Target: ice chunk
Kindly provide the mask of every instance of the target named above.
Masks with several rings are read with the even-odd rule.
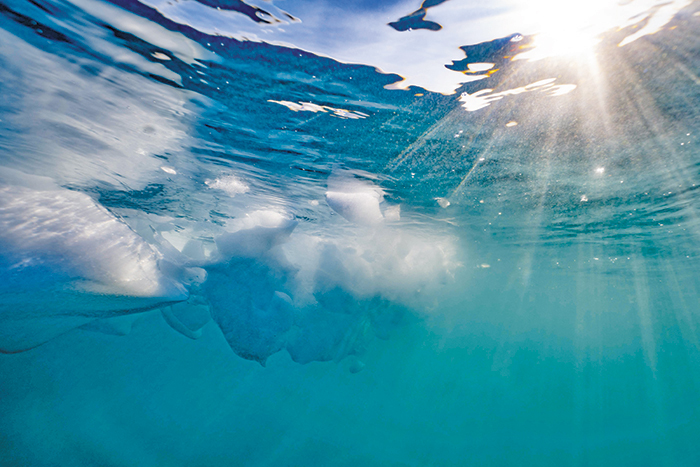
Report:
[[[446,198],[441,197],[437,197],[436,200],[438,204],[441,208],[446,208],[450,206],[451,205],[450,201]]]
[[[326,197],[327,204],[337,213],[347,220],[353,223],[363,225],[373,225],[381,222],[385,219],[380,209],[380,204],[383,199],[383,192],[380,188],[363,181],[357,179],[346,177],[332,177],[329,181]]]
[[[366,320],[360,315],[353,316],[346,314],[329,312],[318,308],[312,308],[298,315],[296,322],[296,332],[292,334],[287,345],[287,349],[292,359],[298,363],[305,364],[314,361],[323,361],[340,360],[363,346],[368,335],[368,328]]]
[[[284,243],[296,226],[297,222],[276,211],[256,211],[251,213],[237,223],[241,230],[221,235],[216,241],[221,261],[227,258],[239,257],[252,258],[261,256],[277,245]]]
[[[56,187],[48,180],[3,169],[0,173],[0,293],[0,351],[15,351],[33,347],[74,327],[78,327],[97,318],[107,318],[127,312],[140,311],[187,299],[187,291],[181,282],[160,270],[161,255],[127,226],[84,194]],[[52,323],[45,330],[45,323]]]
[[[379,208],[380,197],[375,193],[369,192],[357,192],[353,193],[328,191],[326,194],[326,201],[330,207],[344,218],[349,221],[357,224],[368,225],[379,223],[383,220],[383,216]]]
[[[69,278],[74,288],[92,293],[137,297],[158,297],[168,300],[181,300],[187,296],[182,286],[161,274],[158,265],[159,255],[135,233],[105,210],[94,203],[87,195],[67,190],[40,191],[22,187],[0,187],[0,239],[3,245],[2,255],[9,266],[3,273],[12,275],[15,280],[27,275],[28,271],[38,267],[53,269],[57,273]]]
[[[80,329],[110,335],[123,336],[127,335],[131,332],[133,324],[142,317],[141,314],[131,314],[112,318],[99,319],[92,321],[80,327]]]
[[[234,221],[233,226],[239,230],[224,234],[216,239],[218,258],[207,266],[208,278],[202,287],[211,305],[211,315],[222,331],[227,341],[236,354],[245,358],[257,361],[264,365],[268,357],[285,347],[287,333],[294,322],[292,299],[283,290],[288,279],[294,275],[282,253],[273,254],[274,250],[288,239],[298,223],[285,214],[270,210],[258,210]]]
[[[291,298],[285,293],[275,290],[276,286],[281,285],[269,267],[253,260],[241,260],[230,264],[228,269],[211,271],[208,280],[205,284],[208,298],[212,306],[212,316],[222,331],[227,341],[235,353],[244,358],[257,361],[264,365],[268,357],[282,349],[286,343],[286,334],[294,323],[294,316]]]
[[[352,358],[350,361],[348,368],[349,372],[353,374],[359,373],[361,371],[365,368],[365,363],[360,360],[356,358]]]
[[[202,328],[211,320],[211,316],[209,308],[202,300],[196,300],[192,298],[190,300],[162,308],[161,312],[165,320],[172,328],[190,339],[198,339],[202,334]]]

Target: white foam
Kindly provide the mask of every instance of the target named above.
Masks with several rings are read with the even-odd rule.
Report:
[[[384,213],[384,218],[388,221],[397,222],[401,220],[401,209],[400,205],[392,205],[394,206],[389,206],[385,208]]]
[[[250,189],[249,186],[236,176],[234,175],[227,175],[211,180],[206,180],[205,183],[210,188],[221,190],[231,196],[247,193]]]
[[[411,231],[398,225],[360,232],[348,230],[338,231],[331,235],[294,234],[283,248],[287,258],[298,272],[295,279],[296,283],[295,302],[301,304],[314,302],[314,294],[338,288],[344,291],[356,300],[367,299],[377,296],[413,307],[419,308],[435,298],[434,293],[450,280],[460,266],[454,239],[447,235],[422,231]]]

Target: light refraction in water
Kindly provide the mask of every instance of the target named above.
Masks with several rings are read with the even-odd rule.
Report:
[[[688,0],[611,2],[389,0],[385,2],[193,0],[0,0],[0,465],[240,465],[251,466],[450,465],[699,466],[700,401],[699,258],[700,2]]]

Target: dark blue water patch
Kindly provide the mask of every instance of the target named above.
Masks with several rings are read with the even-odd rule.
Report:
[[[262,8],[250,5],[240,0],[197,0],[198,2],[213,8],[234,11],[241,13],[248,17],[252,20],[260,23],[271,24],[280,21],[271,14]]]
[[[175,200],[181,202],[179,197],[169,189],[167,190],[164,184],[150,184],[141,190],[116,191],[101,189],[94,189],[98,202],[102,205],[108,208],[115,208],[138,209],[148,213],[163,213],[172,212],[173,208],[170,204]]]
[[[65,42],[69,44],[73,42],[64,34],[48,26],[37,21],[30,17],[15,11],[3,3],[0,3],[0,14],[23,26],[30,28],[37,34],[43,38],[53,41]],[[45,11],[51,14],[55,13],[49,10],[44,7],[40,7]]]
[[[469,63],[494,63],[494,69],[513,66],[510,62],[513,57],[528,47],[532,47],[533,38],[528,36],[523,36],[517,33],[509,36],[491,41],[478,44],[459,47],[466,53],[466,58],[459,61],[454,61],[451,63],[445,67],[456,71],[467,72]]]
[[[414,29],[424,29],[434,31],[439,31],[443,27],[439,24],[432,21],[424,20],[429,8],[433,7],[445,2],[447,0],[426,0],[421,4],[420,8],[396,21],[387,24],[398,31],[408,31]]]

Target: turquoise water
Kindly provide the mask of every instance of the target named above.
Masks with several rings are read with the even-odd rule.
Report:
[[[448,466],[691,466],[700,465],[699,198],[700,2],[612,4],[495,2],[487,7],[468,1],[309,2],[9,1],[0,2],[0,465]]]

